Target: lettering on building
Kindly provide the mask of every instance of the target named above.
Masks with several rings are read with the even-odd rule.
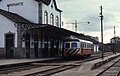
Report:
[[[8,7],[13,6],[23,6],[23,2],[18,2],[20,3],[15,3],[7,4]]]

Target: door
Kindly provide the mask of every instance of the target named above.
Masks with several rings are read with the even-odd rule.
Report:
[[[26,54],[26,58],[30,58],[30,35],[29,34],[25,34],[25,42]]]
[[[35,58],[38,58],[38,35],[34,35],[34,46]]]
[[[14,43],[15,45],[14,40],[14,34],[12,33],[9,33],[5,34],[5,48],[6,54],[6,58],[13,58],[14,48]]]

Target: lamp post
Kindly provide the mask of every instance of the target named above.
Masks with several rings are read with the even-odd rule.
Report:
[[[103,17],[102,10],[102,6],[100,6],[100,11],[101,9],[100,16],[101,20],[100,18],[101,22],[101,47],[102,55],[102,59],[104,59],[104,53],[103,55],[104,50],[103,37]]]

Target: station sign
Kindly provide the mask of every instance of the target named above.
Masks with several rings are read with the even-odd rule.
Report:
[[[23,6],[23,2],[17,2],[19,3],[15,3],[7,4],[8,7],[13,6]]]

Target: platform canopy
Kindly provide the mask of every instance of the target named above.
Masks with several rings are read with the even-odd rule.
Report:
[[[43,34],[47,34],[47,36],[55,38],[60,38],[64,40],[65,38],[70,36],[74,36],[78,38],[86,40],[91,41],[94,43],[99,43],[99,42],[95,40],[88,36],[86,36],[83,34],[74,32],[63,28],[61,28],[47,24],[42,24],[41,27],[32,28],[27,30],[29,33],[31,31],[35,33],[39,33],[39,35],[42,31]]]

